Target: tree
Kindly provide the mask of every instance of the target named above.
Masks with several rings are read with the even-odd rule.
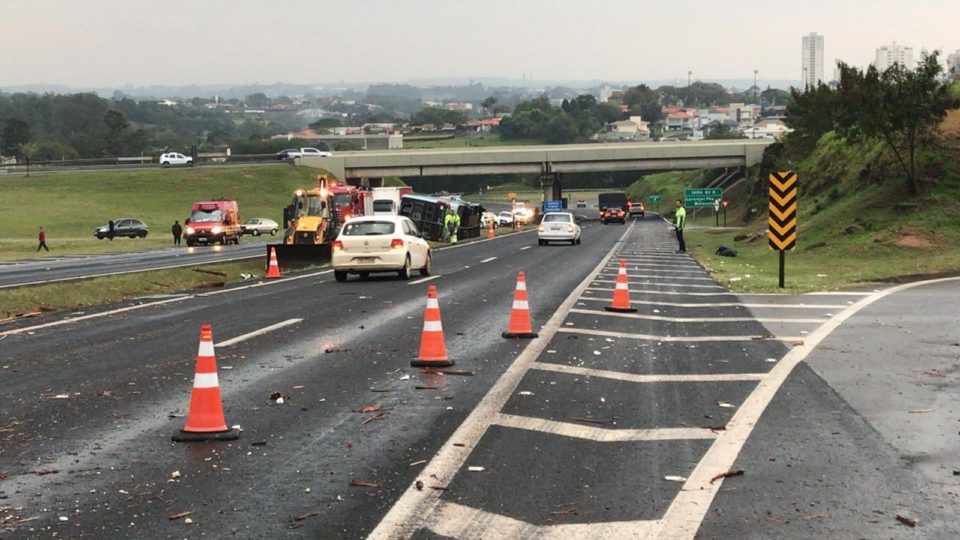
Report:
[[[641,116],[642,119],[648,122],[659,122],[663,120],[661,104],[661,94],[644,84],[642,84],[636,87],[628,89],[624,94],[623,99],[623,103],[629,107],[631,114]]]
[[[467,116],[465,112],[461,111],[456,111],[432,107],[427,107],[419,111],[411,118],[410,123],[415,125],[422,124],[431,124],[439,127],[445,124],[462,125],[467,122]]]
[[[839,113],[839,100],[836,92],[821,81],[816,87],[812,86],[802,91],[795,88],[791,89],[792,101],[787,107],[785,123],[795,131],[789,134],[787,138],[791,146],[803,153],[811,152],[821,137],[836,127],[836,118]]]
[[[107,126],[108,130],[107,137],[107,150],[114,156],[120,156],[124,151],[124,131],[130,126],[123,113],[113,110],[108,110],[104,116],[104,122]]]
[[[481,105],[488,114],[498,102],[497,98],[493,96],[489,96],[481,102]]]
[[[310,123],[308,127],[317,131],[327,131],[331,128],[343,126],[343,121],[337,117],[329,117],[327,118],[321,118],[312,123]]]
[[[940,77],[942,71],[937,52],[923,55],[915,70],[911,70],[898,63],[881,73],[872,65],[865,71],[840,63],[841,75],[837,93],[840,113],[837,120],[839,134],[848,140],[879,139],[892,151],[906,178],[909,191],[913,196],[920,193],[916,163],[918,150],[931,143],[948,109],[956,104],[950,96],[948,86]]]
[[[270,106],[270,99],[263,93],[255,93],[245,97],[244,100],[245,105],[251,107],[257,107],[257,108]]]
[[[20,146],[30,142],[31,138],[30,125],[26,122],[18,118],[9,118],[4,124],[2,135],[2,147],[0,147],[0,153],[7,155],[23,155],[20,151]]]

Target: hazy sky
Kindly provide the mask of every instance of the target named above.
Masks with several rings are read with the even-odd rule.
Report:
[[[53,82],[75,86],[168,85],[229,83],[403,81],[415,78],[488,76],[561,80],[626,80],[685,79],[691,69],[695,79],[750,79],[757,68],[761,79],[800,79],[801,36],[812,31],[825,35],[825,77],[830,78],[835,58],[863,66],[873,59],[875,48],[895,40],[916,49],[960,50],[960,3],[956,0],[745,0],[730,2],[683,0],[342,0],[189,0],[142,1],[138,0],[0,0],[0,86]]]

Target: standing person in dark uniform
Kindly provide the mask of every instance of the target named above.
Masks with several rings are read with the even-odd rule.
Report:
[[[45,231],[43,227],[39,227],[38,236],[39,245],[38,243],[37,253],[42,248],[48,252],[50,251],[46,244],[46,238]]]
[[[685,225],[686,215],[686,211],[681,200],[676,200],[676,205],[677,209],[675,215],[675,222],[674,222],[677,239],[679,244],[677,253],[686,253],[686,247],[683,235],[683,230]]]
[[[178,220],[176,220],[171,229],[171,232],[173,236],[173,241],[175,246],[181,245],[181,238],[183,230],[181,225],[180,225]]]

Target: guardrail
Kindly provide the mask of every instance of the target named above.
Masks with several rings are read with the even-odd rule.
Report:
[[[76,171],[111,170],[127,169],[131,170],[163,167],[158,162],[158,158],[150,156],[121,156],[121,157],[32,161],[28,159],[21,162],[0,164],[0,176],[29,176],[33,174],[43,174]],[[275,154],[233,154],[229,156],[224,154],[197,155],[197,161],[192,165],[197,167],[265,163],[285,163],[277,160]]]

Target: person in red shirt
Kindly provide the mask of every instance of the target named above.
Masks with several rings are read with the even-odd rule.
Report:
[[[49,248],[47,246],[45,241],[46,239],[45,231],[43,227],[39,228],[38,236],[39,244],[37,250],[39,252],[41,248],[49,252]]]

